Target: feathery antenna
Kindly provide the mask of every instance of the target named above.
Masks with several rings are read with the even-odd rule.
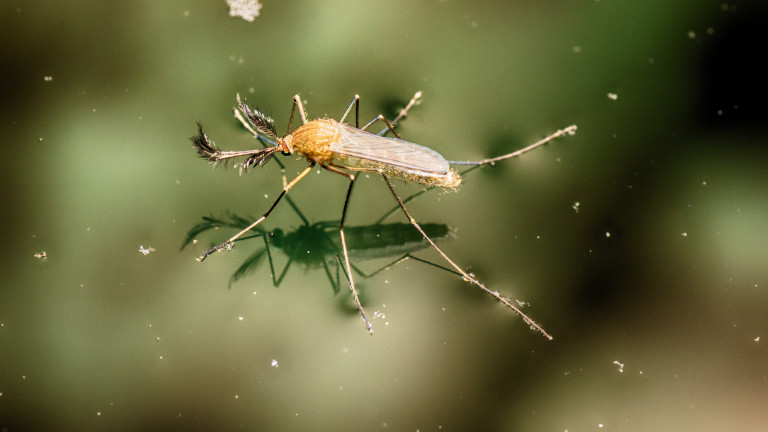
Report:
[[[203,130],[201,123],[198,122],[198,134],[190,138],[194,146],[197,153],[204,159],[216,165],[223,160],[241,157],[247,157],[240,165],[239,169],[241,174],[249,168],[255,166],[261,166],[268,162],[279,149],[278,146],[258,149],[239,151],[222,151],[217,147],[213,141],[209,139]]]
[[[263,113],[256,108],[252,109],[241,100],[239,93],[237,95],[237,102],[241,111],[255,129],[259,132],[272,138],[277,138],[276,130],[273,119]]]

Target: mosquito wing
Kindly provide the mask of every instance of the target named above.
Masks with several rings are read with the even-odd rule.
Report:
[[[445,175],[449,170],[449,164],[443,156],[429,148],[398,139],[382,137],[344,124],[339,124],[341,133],[338,140],[330,144],[330,150],[336,153],[390,166],[402,171],[421,174]]]

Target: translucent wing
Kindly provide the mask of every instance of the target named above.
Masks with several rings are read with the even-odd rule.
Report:
[[[339,124],[341,133],[338,140],[330,144],[330,150],[336,153],[391,166],[399,170],[419,174],[445,175],[449,169],[449,164],[443,156],[429,148],[398,139],[378,136],[345,124]]]

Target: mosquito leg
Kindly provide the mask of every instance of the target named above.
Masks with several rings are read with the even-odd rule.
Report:
[[[345,198],[339,227],[343,255],[344,259],[344,264],[352,293],[355,303],[359,310],[367,328],[370,334],[373,334],[372,325],[367,316],[359,298],[359,294],[356,288],[348,251],[344,230],[344,223],[349,202],[355,179],[354,175],[343,171],[333,166],[323,164],[322,167],[331,172],[347,177],[350,181],[348,189]]]
[[[417,91],[405,108],[401,109],[398,115],[391,123],[387,121],[385,117],[380,114],[360,129],[365,130],[377,122],[377,121],[381,121],[385,122],[387,127],[378,133],[378,135],[382,136],[386,134],[386,132],[391,131],[395,136],[399,138],[399,136],[393,127],[401,120],[406,117],[411,108],[419,102],[422,96],[422,91]],[[359,112],[356,111],[356,127],[359,127],[358,118]],[[347,111],[348,113],[351,108],[351,104]],[[355,100],[359,105],[359,100]],[[360,98],[356,94],[356,98]]]
[[[551,341],[553,338],[540,326],[506,298],[501,296],[498,292],[490,290],[463,270],[441,250],[425,232],[407,210],[402,200],[396,192],[388,177],[383,173],[381,173],[387,185],[398,204],[409,221],[422,235],[427,242],[439,253],[448,264],[461,274],[465,281],[477,286],[519,315],[530,327],[538,331]]]
[[[382,115],[380,115],[364,126],[362,129],[363,131],[372,125],[377,121],[382,120],[388,125],[377,134],[383,137],[388,131],[392,132],[399,138],[398,134],[394,131],[393,127],[400,121],[405,118],[412,107],[419,103],[422,96],[422,91],[417,91],[405,108],[401,109],[398,115],[391,123],[387,123],[387,121]]]
[[[298,94],[294,96],[294,105],[292,109],[292,113],[291,117],[293,117],[293,110],[298,107],[298,109],[302,122],[302,124],[307,124],[308,122],[303,104],[299,95]],[[290,133],[290,124],[289,127],[288,133]]]
[[[234,111],[235,117],[262,145],[262,146],[267,148],[269,147],[265,141],[269,141],[261,137],[243,117],[239,109],[235,106]],[[305,224],[310,224],[306,218],[298,208],[289,195],[286,200],[296,212]],[[279,159],[274,159],[281,169],[281,175],[284,188],[287,184],[287,178],[285,174],[285,169],[283,164]]]
[[[344,123],[346,118],[351,111],[353,104],[355,107],[355,127],[359,129],[359,122],[358,124],[359,118],[359,95],[355,95],[352,101],[347,109],[339,121],[340,123]]]
[[[358,292],[355,286],[352,269],[350,263],[346,240],[343,228],[350,196],[351,194],[355,179],[354,176],[350,175],[351,177],[348,190],[346,195],[341,217],[340,222],[340,234],[342,247],[342,251],[344,256],[344,263],[349,281],[354,300],[361,314],[367,328],[370,334],[373,334],[372,325],[368,319],[359,298]]]
[[[299,97],[299,95],[295,95],[294,97],[294,101],[292,105],[291,113],[289,119],[288,126],[286,134],[287,135],[291,133],[293,120],[295,112],[296,106],[296,101]]]
[[[367,124],[360,129],[365,130],[376,122],[378,121],[382,121],[386,124],[387,128],[388,131],[392,132],[399,140],[400,138],[399,134],[395,131],[393,125],[381,114],[379,114],[379,115]]]
[[[299,95],[297,93],[294,97],[294,101],[292,106],[291,113],[289,118],[288,127],[286,135],[290,134],[292,130],[292,124],[295,112],[298,106],[299,111],[303,124],[307,124],[306,114],[302,103]]]
[[[233,108],[235,118],[262,144],[262,146],[267,148],[272,147],[266,143],[275,144],[273,142],[260,136],[244,118],[237,106]],[[309,223],[298,207],[293,201],[290,196],[285,197],[285,199],[296,212],[305,224],[309,225]],[[279,159],[274,159],[281,169],[283,184],[284,188],[287,184],[287,179],[285,173],[285,167]],[[290,132],[290,125],[289,130]]]
[[[225,242],[209,250],[197,259],[200,263],[201,262],[212,253],[229,246],[236,240],[266,219],[282,198],[294,186],[312,170],[315,164],[314,162],[313,162],[288,184],[284,186],[280,194],[268,210],[262,216],[249,226],[238,233]]]
[[[395,126],[399,121],[407,116],[409,111],[414,105],[418,104],[422,96],[422,91],[417,91],[405,108],[401,109],[398,115],[391,123],[392,126]],[[383,132],[387,131],[385,129]]]
[[[499,161],[515,157],[532,150],[549,142],[561,136],[576,134],[577,127],[575,124],[558,131],[539,141],[524,148],[508,154],[492,158],[479,161],[448,161],[452,164],[473,165],[484,165],[488,164],[492,165]]]

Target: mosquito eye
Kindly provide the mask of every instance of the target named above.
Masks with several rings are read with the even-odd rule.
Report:
[[[281,149],[281,153],[285,156],[290,156],[291,154],[288,150],[284,149],[282,151]]]

